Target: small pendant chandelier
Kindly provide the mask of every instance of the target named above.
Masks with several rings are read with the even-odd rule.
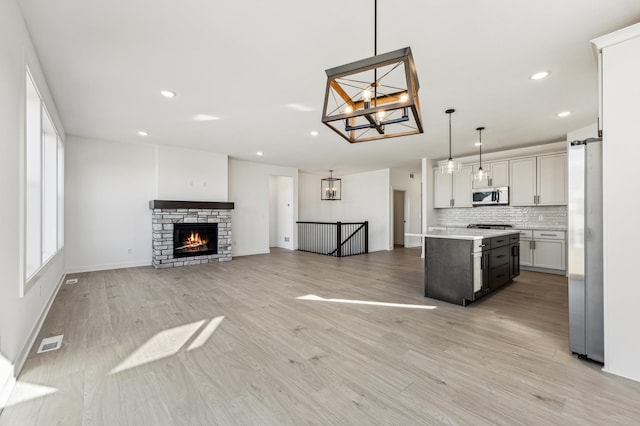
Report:
[[[487,182],[490,177],[489,172],[483,170],[482,163],[482,140],[481,136],[482,132],[485,128],[483,127],[479,127],[476,129],[479,133],[479,143],[480,163],[479,167],[473,175],[473,182],[481,182],[486,180]]]
[[[462,167],[461,162],[452,160],[451,149],[452,144],[451,139],[451,114],[455,112],[455,109],[448,109],[444,112],[449,115],[449,156],[448,160],[443,160],[438,162],[439,169],[440,173],[446,173],[450,174],[459,172]]]
[[[333,178],[332,174],[333,170],[330,170],[330,177],[321,179],[321,200],[341,200],[341,178]]]

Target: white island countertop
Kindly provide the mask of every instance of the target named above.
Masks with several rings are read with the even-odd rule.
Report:
[[[476,229],[466,229],[461,229],[439,230],[430,231],[420,234],[404,234],[407,236],[413,236],[435,238],[463,239],[468,240],[475,240],[503,236],[513,234],[519,234],[519,231],[515,230],[498,230]]]

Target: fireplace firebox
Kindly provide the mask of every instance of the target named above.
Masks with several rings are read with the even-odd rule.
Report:
[[[182,257],[218,254],[218,223],[174,223],[173,253],[174,257]]]

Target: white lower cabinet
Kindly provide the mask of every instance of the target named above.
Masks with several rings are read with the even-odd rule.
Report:
[[[541,268],[562,271],[566,271],[566,264],[565,231],[559,231],[519,230],[520,234],[520,265],[526,267]]]

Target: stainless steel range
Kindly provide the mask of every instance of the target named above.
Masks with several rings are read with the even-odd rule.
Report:
[[[470,224],[466,227],[468,228],[475,229],[491,229],[504,230],[508,230],[512,228],[512,225],[506,224]]]

